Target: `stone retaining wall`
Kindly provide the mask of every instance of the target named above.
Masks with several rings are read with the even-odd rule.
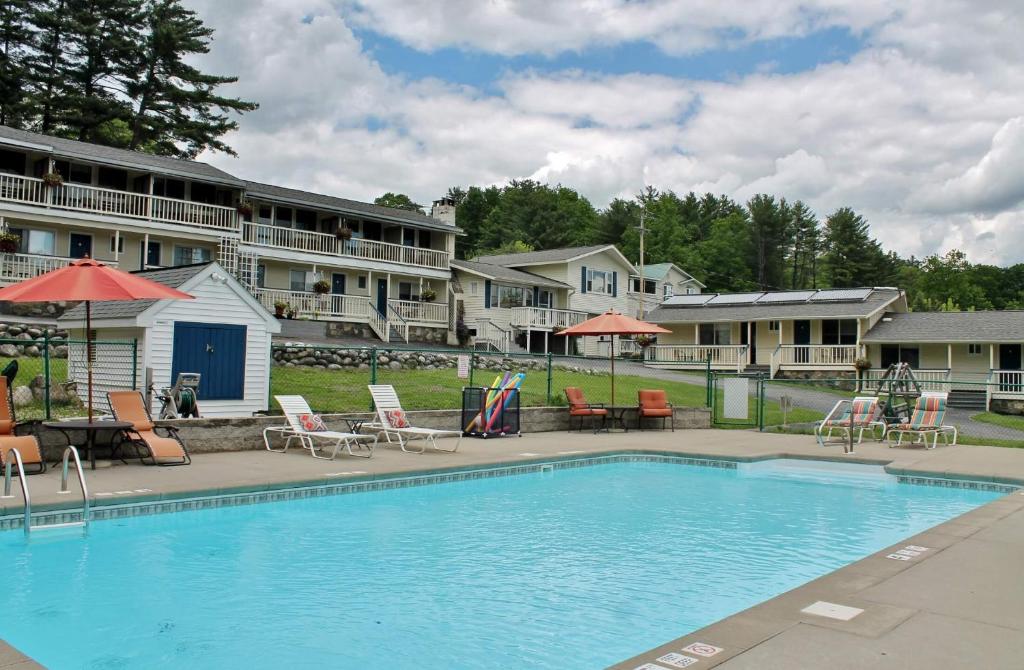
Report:
[[[267,427],[283,425],[284,419],[280,416],[260,416],[258,417],[193,419],[159,421],[158,425],[171,425],[178,428],[181,436],[192,453],[201,453],[263,449],[262,431]],[[565,407],[531,407],[521,409],[521,421],[524,432],[568,431],[568,413]],[[460,410],[429,410],[408,412],[412,425],[441,429],[457,429],[461,416]],[[676,429],[698,429],[710,427],[710,410],[703,408],[675,408]],[[348,430],[344,418],[372,419],[372,415],[367,413],[323,415],[328,428],[343,431]]]

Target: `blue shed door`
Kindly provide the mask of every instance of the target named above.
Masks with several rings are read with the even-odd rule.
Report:
[[[244,389],[247,327],[243,325],[214,324],[185,322],[175,322],[170,385],[175,381],[179,372],[192,372],[201,374],[199,400],[221,400],[244,399]]]

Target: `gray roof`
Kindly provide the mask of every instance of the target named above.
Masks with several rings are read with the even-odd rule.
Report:
[[[889,313],[862,337],[862,342],[875,343],[992,343],[1009,342],[1018,343],[1024,340],[1024,311],[1009,310],[1005,311]]]
[[[214,182],[241,188],[245,183],[230,174],[205,163],[115,148],[0,126],[0,145],[18,146],[48,153],[58,157],[79,159],[147,172],[152,172],[191,179]]]
[[[461,233],[462,231],[435,218],[415,212],[393,208],[290,188],[249,181],[245,181],[246,193],[252,198],[286,202],[331,210],[342,214],[361,215],[440,231]]]
[[[136,317],[158,301],[154,300],[137,300],[135,301],[108,301],[92,302],[91,307],[91,317],[93,321],[112,319],[128,319]],[[206,269],[213,262],[142,271],[138,271],[131,273],[173,288],[179,288],[191,279]],[[57,321],[83,321],[86,317],[84,304],[80,304],[61,316]]]
[[[549,288],[572,288],[567,284],[532,273],[517,270],[498,265],[473,261],[453,260],[449,263],[454,269],[463,270],[488,277],[494,280],[511,282],[516,284]]]
[[[794,319],[839,318],[864,318],[896,302],[902,295],[902,290],[891,288],[872,289],[865,299],[851,300],[833,300],[825,302],[784,302],[760,304],[756,303],[713,305],[660,305],[646,317],[648,321],[661,324]]]
[[[492,255],[480,256],[473,260],[485,263],[515,267],[520,265],[554,263],[568,261],[615,245],[593,245],[587,246],[553,249],[511,254]]]

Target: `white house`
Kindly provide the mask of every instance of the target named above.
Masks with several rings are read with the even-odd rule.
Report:
[[[667,263],[647,264],[642,268],[643,278],[643,287],[641,288],[640,271],[631,276],[629,287],[630,314],[642,318],[664,301],[676,295],[700,294],[706,286],[673,263]]]
[[[200,373],[199,404],[203,416],[246,416],[268,408],[271,336],[280,331],[279,322],[241,284],[216,262],[155,270],[141,271],[136,274],[191,294],[194,300],[100,302],[92,304],[92,323],[95,340],[137,340],[136,387],[145,392],[147,383],[156,388],[172,385],[179,372]],[[124,380],[123,370],[105,370],[124,364],[115,357],[105,357],[101,346],[93,367],[97,383],[93,399],[95,406],[106,408],[105,392],[125,386],[107,380]],[[83,339],[85,311],[81,304],[60,318],[60,324],[71,331],[74,339]],[[83,351],[70,351],[69,378],[84,382]],[[153,411],[160,409],[154,400]]]

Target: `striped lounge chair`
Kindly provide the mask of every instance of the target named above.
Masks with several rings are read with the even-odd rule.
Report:
[[[849,443],[852,431],[858,431],[857,445],[862,442],[865,429],[869,429],[873,433],[877,428],[881,431],[877,439],[881,440],[885,438],[887,427],[881,416],[881,408],[877,397],[864,396],[855,398],[851,401],[845,399],[837,403],[822,422],[817,424],[815,428],[815,435],[820,445],[825,446],[832,437],[833,429],[841,432],[844,438],[843,443]]]
[[[915,441],[919,441],[927,448],[932,449],[936,447],[938,439],[941,433],[946,444],[956,445],[958,434],[956,426],[942,425],[947,406],[948,394],[937,392],[923,392],[916,402],[910,418],[907,422],[890,425],[888,432],[889,437],[896,435],[898,440],[893,445],[890,440],[890,447],[901,446],[904,435],[913,436]],[[933,436],[929,447],[928,436]],[[952,443],[948,438],[952,432]]]

